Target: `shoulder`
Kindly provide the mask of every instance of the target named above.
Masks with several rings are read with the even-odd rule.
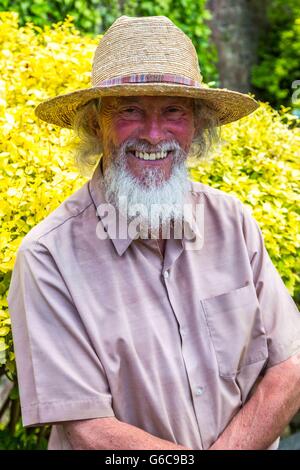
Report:
[[[24,238],[18,250],[21,251],[33,248],[43,244],[43,242],[56,237],[64,231],[70,229],[72,225],[80,220],[89,210],[93,209],[93,202],[89,193],[88,182],[85,185],[69,197],[44,219],[28,232]]]
[[[191,189],[193,201],[204,204],[204,220],[209,229],[219,234],[219,236],[224,238],[230,234],[235,241],[237,236],[241,239],[247,248],[250,257],[257,252],[262,253],[264,249],[264,241],[261,228],[258,222],[252,214],[252,207],[242,202],[235,196],[203,184],[196,182],[191,182]]]
[[[235,196],[233,195],[207,185],[200,183],[201,182],[190,181],[191,184],[190,189],[191,194],[194,199],[205,204],[208,210],[216,211],[235,212],[239,213],[242,217],[245,209],[247,210],[240,200]]]

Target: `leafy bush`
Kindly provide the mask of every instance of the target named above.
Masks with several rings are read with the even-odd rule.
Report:
[[[95,46],[99,39],[92,39],[80,36],[69,20],[44,29],[31,25],[19,27],[17,13],[0,13],[0,125],[1,185],[0,278],[0,361],[2,368],[0,374],[5,371],[15,381],[15,367],[9,316],[6,297],[17,248],[25,234],[64,200],[69,195],[81,186],[85,180],[78,175],[67,147],[71,132],[36,120],[34,113],[35,106],[47,97],[89,86],[90,67]],[[250,117],[224,127],[222,148],[215,151],[215,160],[191,166],[192,177],[228,192],[234,193],[244,202],[253,207],[254,214],[263,229],[267,246],[274,261],[291,292],[299,293],[295,252],[299,246],[297,205],[299,173],[297,167],[300,145],[300,129],[294,125],[286,110],[280,115],[265,104]],[[16,388],[9,402],[11,415],[4,424],[0,425],[0,434],[9,447],[28,448],[45,445],[44,432],[21,429]]]
[[[292,83],[300,79],[299,69],[300,59],[300,5],[299,0],[268,0],[267,17],[268,24],[266,29],[262,35],[259,50],[259,64],[252,69],[252,82],[261,94],[261,97],[269,102],[272,106],[287,105],[292,105],[291,101],[294,90]],[[300,108],[300,98],[298,102],[294,104],[296,108]],[[300,87],[300,82],[294,86]]]
[[[102,3],[97,0],[10,0],[0,0],[0,11],[13,11],[18,12],[21,26],[31,22],[38,26],[50,25],[63,20],[68,16],[72,16],[76,25],[79,29],[88,33],[95,34],[99,33],[102,27],[102,17],[105,16],[106,9],[102,7]]]

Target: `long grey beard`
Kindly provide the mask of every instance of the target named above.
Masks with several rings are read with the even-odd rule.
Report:
[[[135,219],[138,221],[138,236],[142,238],[157,238],[161,236],[168,239],[171,229],[171,225],[177,222],[182,223],[184,212],[184,203],[189,184],[187,171],[184,162],[187,157],[177,143],[172,142],[172,148],[174,152],[173,164],[170,178],[164,181],[164,174],[158,169],[147,169],[144,174],[142,183],[136,178],[131,175],[127,169],[125,163],[127,143],[122,146],[110,165],[106,170],[104,176],[104,183],[106,200],[117,208],[123,217],[130,222]]]

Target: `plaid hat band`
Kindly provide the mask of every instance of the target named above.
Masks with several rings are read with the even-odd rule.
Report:
[[[133,74],[131,75],[111,78],[103,81],[94,86],[107,87],[129,83],[137,84],[140,83],[167,83],[178,84],[200,88],[201,84],[198,82],[189,78],[182,76],[170,74]]]

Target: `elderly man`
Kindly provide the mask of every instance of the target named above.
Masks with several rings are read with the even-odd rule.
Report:
[[[232,196],[188,180],[185,164],[188,154],[205,154],[218,126],[245,116],[258,107],[251,97],[233,91],[207,88],[202,83],[195,49],[188,38],[165,17],[134,18],[120,17],[103,37],[95,53],[91,88],[56,97],[38,106],[37,115],[46,121],[65,127],[73,127],[82,139],[77,153],[80,164],[96,164],[92,179],[26,236],[18,253],[9,296],[24,426],[53,423],[49,449],[256,449],[277,448],[276,439],[300,406],[300,318],[295,306],[267,254],[259,228],[247,210]]]

